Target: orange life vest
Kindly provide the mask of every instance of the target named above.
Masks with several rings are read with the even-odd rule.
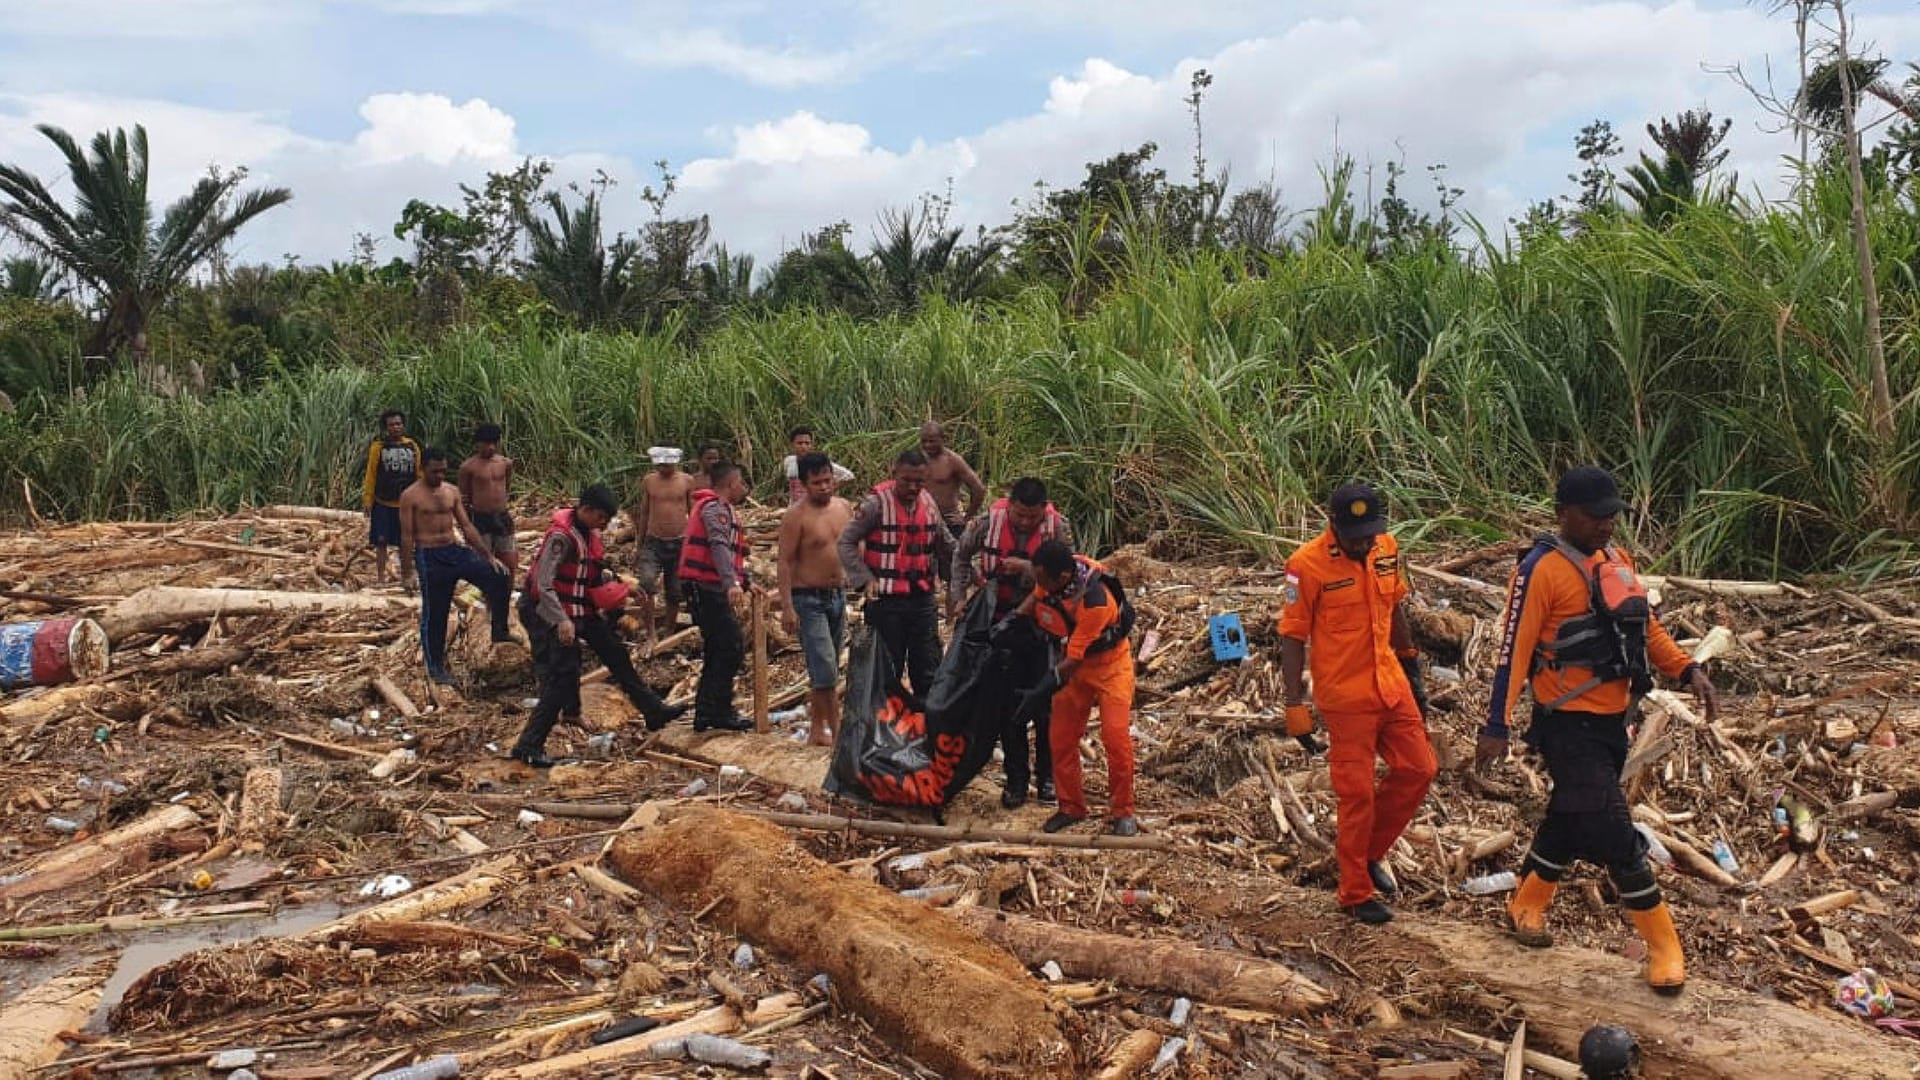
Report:
[[[863,547],[863,561],[875,579],[880,595],[932,594],[934,588],[933,545],[934,529],[941,526],[937,507],[931,495],[923,489],[909,514],[903,513],[899,500],[893,495],[894,481],[888,480],[876,486],[873,491],[879,498],[882,519],[866,536]]]
[[[693,493],[693,503],[678,567],[679,576],[683,580],[718,588],[722,580],[711,550],[711,541],[704,518],[704,508],[719,498],[711,488],[703,488]],[[735,580],[744,583],[746,572],[746,547],[744,531],[730,505],[727,509],[734,560]]]
[[[975,557],[975,566],[982,577],[993,580],[996,588],[996,603],[1001,606],[1017,604],[1022,597],[1021,583],[1025,575],[1000,572],[1001,564],[1009,557],[1020,557],[1030,562],[1042,543],[1059,537],[1061,518],[1051,501],[1046,504],[1041,522],[1023,546],[1016,540],[1010,519],[1008,498],[1001,498],[991,505],[981,551]]]
[[[596,601],[596,590],[603,588],[605,553],[598,530],[582,530],[575,525],[573,508],[563,508],[553,514],[534,562],[536,569],[548,544],[560,537],[570,538],[576,555],[556,568],[552,589],[569,618],[581,618],[600,609]],[[539,591],[534,570],[530,569],[523,590],[538,601]]]

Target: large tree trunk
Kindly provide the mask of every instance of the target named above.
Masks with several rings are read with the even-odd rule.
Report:
[[[1293,1013],[1325,1008],[1338,1000],[1334,993],[1279,963],[1248,955],[1206,948],[1181,941],[1143,939],[1080,929],[979,908],[950,910],[952,915],[1032,966],[1055,960],[1068,976],[1112,981],[1123,986],[1178,994],[1213,1004],[1244,1007],[1268,1012]]]
[[[1635,962],[1594,950],[1561,946],[1546,950],[1527,949],[1487,928],[1423,917],[1395,922],[1393,932],[1431,945],[1458,985],[1476,983],[1511,998],[1524,1008],[1529,1031],[1558,1053],[1571,1057],[1584,1031],[1593,1024],[1620,1024],[1634,1032],[1654,1061],[1677,1071],[1657,1073],[1699,1080],[1752,1080],[1763,1077],[1852,1077],[1892,1080],[1909,1078],[1914,1056],[1906,1044],[1836,1012],[1813,1012],[1706,979],[1691,977],[1680,998],[1660,997],[1647,987]]]
[[[203,621],[223,615],[252,615],[278,613],[357,611],[400,612],[418,606],[418,599],[362,594],[153,586],[146,588],[114,606],[99,620],[112,640],[117,642],[131,635]]]
[[[716,917],[809,970],[828,973],[840,997],[890,1040],[943,1075],[968,1080],[1036,1080],[1077,1076],[1073,1051],[1038,985],[1013,957],[940,912],[843,873],[812,856],[777,827],[745,815],[711,810],[683,815],[668,825],[621,838],[610,852],[620,875],[689,910],[717,905]]]

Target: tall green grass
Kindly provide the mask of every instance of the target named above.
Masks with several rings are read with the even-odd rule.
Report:
[[[474,422],[497,419],[529,482],[558,493],[593,477],[635,482],[647,444],[721,441],[771,493],[789,425],[810,422],[837,456],[876,480],[925,418],[940,417],[991,481],[1041,474],[1095,545],[1174,528],[1270,557],[1316,526],[1318,501],[1334,483],[1358,476],[1385,486],[1403,529],[1456,536],[1493,537],[1544,511],[1555,473],[1573,462],[1614,467],[1639,510],[1638,538],[1675,571],[1761,574],[1906,562],[1920,473],[1914,325],[1920,224],[1890,196],[1874,215],[1898,408],[1896,441],[1876,442],[1865,417],[1862,328],[1841,192],[1818,180],[1798,205],[1757,214],[1701,207],[1662,232],[1626,220],[1519,250],[1366,252],[1325,239],[1253,267],[1223,252],[1180,257],[1135,248],[1111,293],[1077,319],[1052,290],[1034,287],[1002,306],[954,307],[933,299],[913,318],[863,322],[835,313],[792,312],[735,321],[690,344],[677,334],[465,331],[420,354],[359,358],[206,399],[155,396],[122,379],[0,419],[0,508],[18,508],[21,480],[30,480],[41,512],[73,517],[171,514],[278,500],[353,505],[365,446],[381,408],[403,408],[426,439],[460,451]]]

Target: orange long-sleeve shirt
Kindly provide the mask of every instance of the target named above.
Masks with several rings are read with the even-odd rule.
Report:
[[[1394,708],[1411,695],[1411,688],[1391,643],[1394,610],[1410,593],[1394,536],[1383,533],[1363,561],[1345,557],[1331,528],[1296,551],[1286,562],[1286,599],[1277,628],[1282,636],[1307,643],[1314,703],[1325,713],[1375,711]]]
[[[1592,608],[1590,585],[1583,571],[1554,548],[1540,543],[1519,562],[1511,581],[1485,733],[1504,736],[1509,718],[1524,686],[1530,685],[1535,703],[1555,701],[1590,679],[1592,670],[1577,666],[1533,669],[1539,644],[1555,640],[1564,621],[1586,615]],[[1627,679],[1616,679],[1599,684],[1558,707],[1564,711],[1604,714],[1625,712],[1631,696]],[[1671,678],[1678,678],[1690,664],[1690,659],[1656,618],[1650,620],[1646,637],[1650,666]],[[1622,549],[1620,556],[1631,568],[1632,560]]]

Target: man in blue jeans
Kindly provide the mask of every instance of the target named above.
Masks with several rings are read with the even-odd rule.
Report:
[[[809,744],[830,746],[839,727],[838,659],[845,628],[845,574],[837,552],[838,539],[854,515],[850,502],[834,495],[840,480],[830,459],[824,453],[811,452],[798,456],[797,474],[805,489],[802,499],[790,505],[782,520],[777,546],[778,581],[783,604],[782,626],[800,639],[809,677]]]
[[[429,680],[440,685],[454,684],[446,663],[448,613],[457,583],[463,579],[478,586],[487,600],[493,642],[510,641],[507,613],[512,581],[500,562],[489,551],[487,541],[471,522],[456,486],[445,483],[449,460],[443,450],[428,448],[422,455],[422,476],[404,491],[399,499],[401,563],[416,569],[422,600],[420,638]]]

